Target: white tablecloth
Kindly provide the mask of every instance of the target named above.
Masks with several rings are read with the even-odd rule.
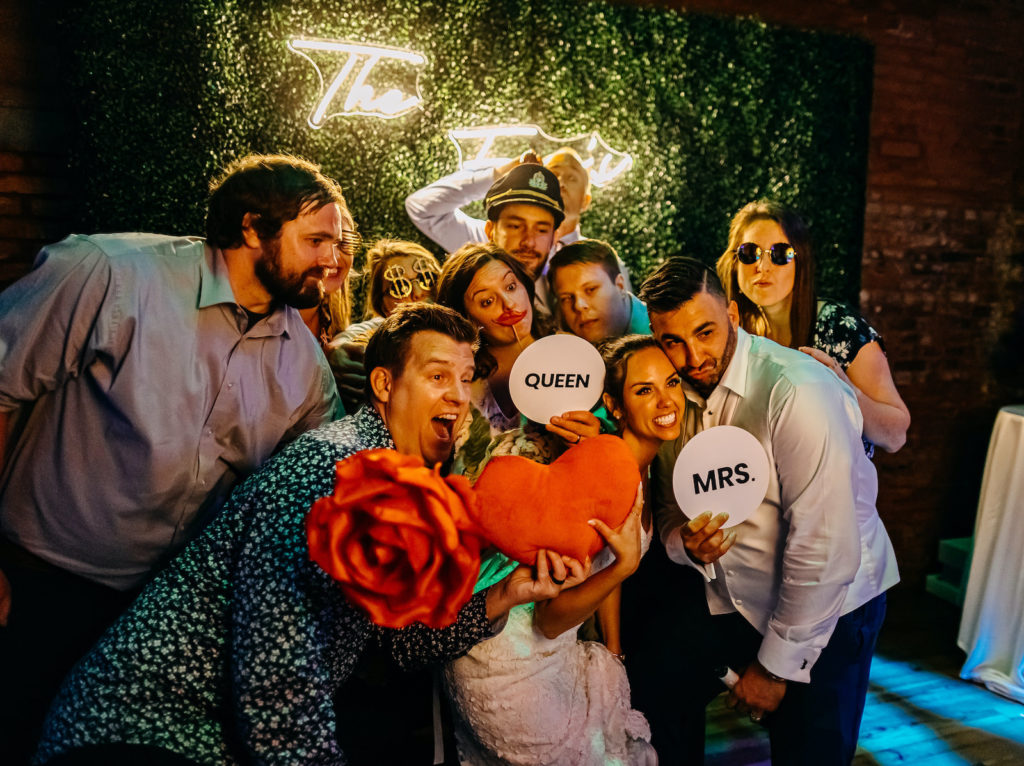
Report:
[[[973,553],[957,644],[969,655],[960,673],[962,678],[981,682],[991,690],[1024,704],[1024,405],[1002,407],[995,422],[986,461],[975,527]]]

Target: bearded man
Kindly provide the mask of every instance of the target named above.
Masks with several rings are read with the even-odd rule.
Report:
[[[216,513],[233,487],[285,443],[342,413],[328,365],[296,309],[317,305],[322,283],[336,277],[339,254],[356,235],[340,187],[311,163],[294,157],[253,155],[234,161],[210,187],[206,239],[148,234],[73,235],[40,251],[32,271],[0,295],[0,678],[0,750],[18,764],[27,758],[49,701],[64,674],[127,605],[140,587]]]

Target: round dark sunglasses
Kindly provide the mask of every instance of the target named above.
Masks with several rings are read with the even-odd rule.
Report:
[[[789,243],[775,243],[768,250],[771,262],[776,265],[782,266],[792,262],[795,257],[795,249]],[[739,246],[734,251],[739,261],[747,266],[758,262],[765,252],[757,244],[747,242]]]

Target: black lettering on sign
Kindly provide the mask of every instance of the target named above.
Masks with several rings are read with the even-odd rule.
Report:
[[[590,374],[568,373],[528,373],[524,380],[526,386],[536,390],[542,387],[547,388],[576,388],[589,386]]]
[[[712,491],[736,485],[741,485],[753,480],[746,469],[749,467],[745,463],[736,464],[735,469],[726,466],[709,470],[704,478],[698,473],[692,474],[695,495],[704,492]]]
[[[732,479],[731,479],[733,472],[732,468],[728,467],[722,467],[718,469],[718,478],[719,486],[723,488],[727,486],[732,486]]]
[[[746,463],[739,463],[735,468],[735,473],[738,478],[736,479],[736,483],[741,485],[747,483],[750,479],[748,472],[746,471],[747,465]]]
[[[694,492],[695,495],[702,493],[700,492],[714,491],[717,489],[715,481],[715,471],[713,470],[708,471],[706,481],[702,481],[699,474],[693,474]]]

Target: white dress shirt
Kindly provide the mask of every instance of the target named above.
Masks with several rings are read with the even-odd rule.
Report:
[[[675,502],[672,490],[672,469],[683,444],[701,429],[726,424],[742,428],[756,437],[768,454],[771,470],[766,496],[751,518],[735,527],[738,537],[732,548],[710,567],[703,567],[708,602],[712,615],[738,611],[764,636],[757,658],[773,674],[798,682],[810,681],[810,671],[831,636],[837,620],[897,583],[899,578],[892,545],[876,510],[877,474],[861,445],[862,416],[853,392],[832,371],[805,354],[739,330],[735,353],[722,379],[706,401],[692,390],[687,390],[687,410],[679,440],[664,444],[651,471],[656,480],[655,509],[659,531],[670,559],[693,567],[678,530],[687,520]]]

